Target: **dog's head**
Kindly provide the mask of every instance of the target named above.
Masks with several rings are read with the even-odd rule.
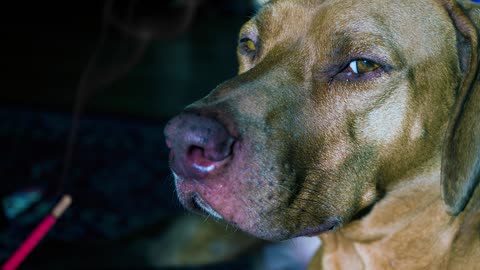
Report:
[[[477,82],[477,33],[465,11],[457,3],[429,0],[387,1],[319,0],[287,1],[271,1],[241,29],[239,38],[238,55],[240,66],[239,75],[220,85],[207,96],[187,107],[184,113],[171,120],[164,131],[171,151],[171,164],[180,201],[190,210],[207,213],[222,219],[258,237],[268,239],[282,239],[305,235],[314,235],[342,225],[369,208],[396,184],[435,162],[442,153],[446,133],[448,144],[444,152],[444,173],[445,201],[454,215],[463,209],[476,183],[479,165],[478,160],[480,133],[478,117],[480,94]],[[452,109],[456,112],[449,122]]]

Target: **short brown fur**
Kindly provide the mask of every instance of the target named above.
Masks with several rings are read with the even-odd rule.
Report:
[[[240,37],[254,40],[257,46],[255,53],[247,53],[239,46],[240,75],[221,85],[205,98],[189,106],[186,110],[221,121],[241,146],[229,165],[199,183],[177,174],[177,189],[181,200],[187,200],[190,192],[196,192],[228,222],[260,238],[275,240],[319,233],[324,244],[311,263],[311,269],[480,269],[480,190],[478,184],[480,169],[480,101],[478,29],[480,18],[480,7],[467,1],[460,3],[447,0],[381,0],[365,1],[343,0],[279,0],[270,2],[241,29]],[[380,63],[381,69],[361,77],[354,77],[344,71],[351,61],[365,58]]]

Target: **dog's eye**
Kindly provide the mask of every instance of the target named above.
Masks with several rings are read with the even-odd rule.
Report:
[[[254,42],[251,40],[247,40],[246,43],[247,47],[250,51],[254,51],[256,50],[256,46]]]
[[[242,52],[251,54],[256,52],[257,50],[257,46],[254,41],[248,38],[241,38],[239,44],[239,48],[240,48]]]
[[[350,62],[347,68],[347,71],[356,74],[363,74],[374,71],[380,67],[380,65],[374,62],[367,60],[356,60],[351,62]]]
[[[379,77],[392,70],[392,67],[386,63],[381,59],[377,61],[369,60],[365,58],[358,58],[355,60],[348,60],[347,65],[343,62],[342,64],[331,69],[337,72],[330,77],[328,83],[331,84],[335,81],[344,82],[358,82],[371,80]]]

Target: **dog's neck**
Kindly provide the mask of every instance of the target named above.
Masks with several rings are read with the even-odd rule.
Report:
[[[352,222],[341,229],[341,233],[347,238],[357,242],[361,242],[384,238],[403,230],[411,224],[417,222],[420,217],[427,212],[431,216],[435,210],[435,214],[448,216],[443,208],[440,190],[440,165],[436,164],[414,178],[396,183],[394,187],[389,187],[384,197],[374,205],[372,209],[368,214],[361,218]]]
[[[423,269],[450,269],[452,262],[466,256],[460,253],[465,251],[454,251],[469,241],[458,238],[458,230],[470,230],[478,236],[477,229],[467,224],[468,210],[456,217],[449,216],[446,212],[441,198],[440,183],[440,162],[434,162],[434,166],[429,166],[424,172],[411,179],[407,179],[388,191],[384,198],[377,203],[367,215],[334,232],[328,233],[321,236],[323,243],[322,254],[313,259],[320,260],[325,269]],[[480,256],[480,243],[475,241],[473,251]],[[428,253],[418,254],[418,250],[428,250]],[[478,224],[479,217],[469,218]],[[477,211],[473,211],[474,215],[480,215]],[[314,265],[319,265],[317,261]]]

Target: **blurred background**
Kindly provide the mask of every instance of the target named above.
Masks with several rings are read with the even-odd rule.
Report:
[[[312,252],[302,250],[309,245],[299,240],[278,243],[266,243],[249,237],[226,225],[185,212],[178,203],[168,167],[168,152],[163,140],[163,127],[167,120],[181,111],[183,107],[205,95],[218,84],[236,74],[237,69],[236,56],[237,32],[262,4],[259,0],[167,0],[159,1],[133,0],[128,1],[103,1],[19,2],[2,7],[1,27],[4,77],[1,81],[0,102],[0,171],[1,178],[0,199],[0,262],[5,261],[58,200],[61,194],[71,194],[74,201],[72,205],[19,269],[301,269]]]

